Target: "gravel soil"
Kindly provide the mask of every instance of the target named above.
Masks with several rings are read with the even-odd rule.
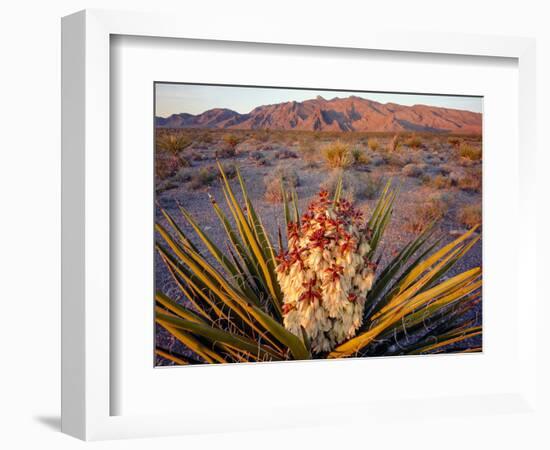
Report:
[[[434,198],[444,199],[445,207],[442,218],[438,222],[435,236],[442,239],[441,245],[451,241],[468,228],[460,219],[463,208],[473,205],[481,206],[481,189],[467,190],[451,184],[436,188],[426,180],[427,176],[436,177],[439,173],[450,179],[457,174],[472,173],[481,178],[481,161],[466,161],[456,156],[456,151],[451,145],[436,142],[432,148],[429,143],[421,149],[401,149],[398,155],[390,158],[381,151],[373,152],[363,145],[364,152],[369,156],[369,163],[357,166],[348,170],[348,175],[360,180],[367,176],[384,181],[390,178],[399,191],[391,221],[379,247],[382,253],[381,267],[417,234],[411,227],[411,220],[417,217],[420,209]],[[326,167],[321,158],[313,162],[304,160],[300,155],[298,143],[282,145],[276,144],[267,146],[270,150],[258,150],[258,145],[239,144],[235,157],[219,159],[222,164],[238,166],[247,186],[249,195],[263,223],[275,242],[278,228],[284,226],[283,204],[265,200],[266,185],[265,180],[275,173],[294,171],[299,179],[296,188],[301,210],[305,209],[324,183],[331,178],[333,170]],[[225,234],[211,206],[209,196],[213,197],[229,216],[225,203],[220,181],[216,179],[198,188],[188,181],[180,181],[176,176],[170,183],[157,183],[157,203],[172,215],[180,226],[196,244],[200,245],[191,228],[178,211],[178,203],[187,209],[196,219],[214,242],[222,249],[226,244]],[[186,149],[187,154],[193,154],[196,158],[186,170],[189,176],[214,165],[218,145],[214,143],[209,146]],[[181,295],[157,253],[155,257],[155,285],[157,290],[181,301]],[[481,239],[452,270],[449,276],[467,269],[482,265],[482,243]],[[188,355],[186,349],[161,328],[157,327],[157,344]],[[355,198],[354,203],[369,217],[376,201],[376,195],[371,198]],[[424,176],[405,176],[407,163],[421,166]],[[474,312],[476,323],[481,324],[481,303]],[[157,205],[156,218],[159,223],[166,223]],[[253,156],[259,152],[263,154],[262,165]],[[239,198],[240,192],[237,181],[233,179],[232,183]],[[290,150],[291,156],[280,157],[281,150]],[[170,365],[168,361],[158,357],[158,365]],[[472,340],[472,344],[480,345],[480,338]]]

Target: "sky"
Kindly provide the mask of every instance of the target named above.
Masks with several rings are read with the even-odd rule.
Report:
[[[384,103],[390,102],[409,106],[420,104],[466,110],[476,112],[482,112],[482,98],[478,97],[384,93],[376,92],[338,91],[249,87],[156,83],[156,116],[167,117],[172,114],[182,113],[199,114],[213,108],[226,108],[242,113],[248,113],[257,106],[292,101],[301,101],[321,96],[328,100],[337,97],[348,97],[353,95]]]

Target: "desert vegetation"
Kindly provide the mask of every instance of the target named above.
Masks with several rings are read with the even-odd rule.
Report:
[[[325,357],[345,343],[330,345],[331,351],[314,352],[311,341],[304,349],[290,336],[273,337],[274,329],[266,328],[257,317],[248,325],[240,324],[240,333],[224,320],[212,316],[211,306],[204,306],[197,290],[181,291],[187,284],[178,272],[182,262],[170,245],[182,245],[188,258],[199,258],[190,249],[199,249],[201,267],[210,267],[217,273],[237,265],[246,272],[261,261],[247,260],[255,250],[245,248],[247,256],[243,259],[234,246],[244,230],[237,207],[242,210],[245,220],[258,220],[275,254],[288,245],[287,220],[302,215],[319,200],[320,190],[350,203],[356,212],[371,221],[381,198],[391,202],[391,215],[377,244],[379,252],[373,261],[374,285],[408,245],[419,238],[428,247],[443,248],[467,233],[467,252],[462,244],[453,244],[460,254],[444,277],[451,278],[481,266],[481,244],[482,144],[480,135],[409,132],[385,133],[314,131],[233,130],[192,128],[186,129],[157,128],[156,133],[155,172],[157,232],[156,283],[159,318],[157,339],[159,364],[251,360],[240,341],[263,335],[272,340],[253,360],[292,359],[297,356]],[[479,328],[481,311],[478,298],[471,292],[463,328],[449,329],[443,335],[468,337],[458,343],[430,348],[428,343],[419,341],[412,352],[455,351],[479,348]],[[259,275],[262,284],[254,287],[232,275],[231,280],[251,294],[248,289],[263,291],[259,314],[266,313],[285,330],[283,304],[263,304],[281,294],[270,294],[266,278]],[[386,340],[385,346],[346,346],[345,355],[402,354]],[[205,337],[190,323],[194,320],[213,325],[216,333]],[[222,333],[236,334],[240,340],[211,345],[214,336],[235,339]],[[375,320],[373,314],[364,316],[367,324],[384,316],[382,312]],[[192,345],[192,341],[208,345],[208,351]],[[274,273],[270,274],[278,285],[285,282]],[[411,263],[421,253],[414,251],[407,261]],[[186,319],[173,303],[186,308]],[[183,343],[178,334],[192,339]],[[362,332],[360,326],[351,341]],[[174,240],[181,231],[180,244]],[[477,283],[478,273],[469,283]],[[188,302],[190,297],[201,309]],[[270,252],[266,246],[259,251]],[[266,242],[260,234],[258,241]],[[396,281],[397,270],[391,280]]]

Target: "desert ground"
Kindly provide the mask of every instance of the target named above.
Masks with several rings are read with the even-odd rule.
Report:
[[[193,215],[216,244],[225,249],[226,237],[211,206],[210,195],[224,208],[224,197],[215,163],[219,161],[237,189],[236,171],[237,167],[246,183],[251,199],[275,243],[279,226],[284,227],[280,180],[295,188],[302,211],[321,189],[333,190],[339,177],[343,177],[344,195],[369,216],[380,192],[389,179],[399,190],[392,218],[381,244],[382,264],[433,221],[437,221],[434,239],[441,238],[443,243],[451,241],[466,230],[482,222],[482,141],[480,135],[454,135],[438,133],[381,133],[294,131],[182,129],[157,128],[155,166],[156,221],[164,223],[159,206],[168,211],[183,230],[193,237],[192,229],[178,212],[178,202]],[[155,288],[179,300],[184,301],[159,256],[156,255]],[[480,240],[448,275],[482,264],[482,244]],[[185,353],[180,344],[158,327],[156,344]],[[475,313],[475,321],[481,324],[481,305]],[[170,365],[169,361],[157,357],[157,365]]]

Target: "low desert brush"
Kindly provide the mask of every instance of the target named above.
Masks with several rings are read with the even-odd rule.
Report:
[[[378,140],[375,138],[369,138],[368,140],[368,144],[367,144],[371,151],[377,151],[380,145]]]
[[[401,143],[398,135],[394,135],[392,139],[388,142],[386,149],[389,152],[394,152],[399,150],[401,146]]]
[[[461,157],[466,158],[473,161],[477,161],[481,160],[482,156],[482,150],[475,146],[462,142],[459,147],[459,153]]]
[[[465,191],[470,192],[481,192],[482,184],[481,174],[471,173],[470,173],[458,178],[457,183],[458,188]]]
[[[282,213],[287,226],[279,234],[278,244],[273,243],[248,194],[244,179],[237,173],[239,194],[222,172],[225,205],[212,198],[212,207],[227,238],[227,247],[218,247],[208,235],[204,226],[183,207],[179,206],[182,217],[190,226],[182,228],[167,210],[160,209],[164,219],[156,224],[158,252],[184,301],[177,301],[161,290],[156,293],[155,322],[186,349],[184,356],[157,345],[156,354],[180,366],[188,364],[275,361],[420,354],[480,351],[480,344],[470,338],[481,335],[482,327],[472,320],[472,312],[481,300],[481,267],[461,270],[451,276],[450,271],[479,239],[474,228],[446,245],[434,244],[435,227],[427,227],[392,256],[383,257],[384,246],[379,245],[390,222],[397,193],[388,182],[368,218],[341,196],[341,186],[332,197],[322,190],[301,215],[295,191],[283,195]],[[192,230],[193,238],[187,234],[187,228]]]
[[[408,138],[405,142],[406,145],[411,148],[416,149],[420,148],[422,146],[422,142],[421,138],[416,135],[412,135],[412,136]]]
[[[415,206],[412,215],[408,217],[407,222],[409,231],[416,233],[420,232],[427,228],[430,224],[443,218],[446,214],[449,208],[449,203],[447,197],[440,195],[431,195],[428,199],[424,199]]]
[[[263,180],[266,186],[264,197],[267,202],[279,203],[283,201],[283,195],[285,188],[295,188],[299,183],[299,179],[295,170],[279,168]]]
[[[216,180],[217,176],[217,170],[212,166],[201,167],[197,172],[192,173],[190,180],[189,185],[192,189],[197,190],[209,186]]]
[[[350,145],[341,141],[335,141],[323,147],[322,152],[325,159],[327,165],[331,168],[340,168],[345,169],[351,167],[355,162],[353,154]]]
[[[462,224],[469,228],[481,224],[482,218],[482,212],[481,205],[477,204],[465,206],[458,211],[457,218]]]

